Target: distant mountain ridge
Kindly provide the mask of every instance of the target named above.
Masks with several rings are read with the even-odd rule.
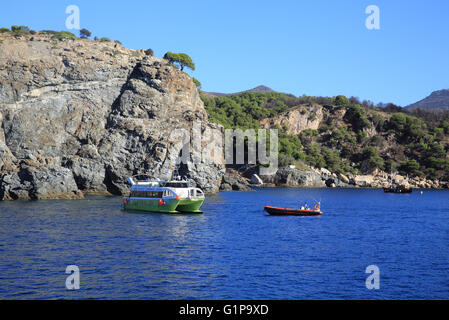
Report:
[[[443,90],[438,90],[431,93],[430,95],[423,99],[415,103],[406,106],[407,109],[413,109],[417,108],[424,109],[440,109],[449,110],[449,89],[441,89]]]
[[[251,89],[239,92],[233,93],[226,93],[212,92],[208,92],[206,93],[215,96],[228,96],[237,94],[245,92],[252,92],[267,93],[276,92],[276,91],[268,87],[263,85],[260,85],[256,87]]]

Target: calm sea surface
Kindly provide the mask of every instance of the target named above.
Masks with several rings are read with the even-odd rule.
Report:
[[[241,192],[223,192],[207,198],[203,207],[204,215],[177,215],[130,213],[121,210],[121,197],[88,197],[84,200],[68,201],[32,201],[0,202],[0,298],[9,299],[368,299],[449,299],[449,191],[426,191],[421,195],[417,190],[412,194],[385,194],[380,190],[346,189],[286,189],[280,188]],[[263,210],[264,205],[296,207],[305,200],[322,199],[323,217],[286,217],[268,216]],[[80,289],[68,291],[65,286],[66,277],[65,270],[68,265],[77,265],[80,270]],[[377,265],[380,270],[380,290],[369,290],[365,287],[366,269],[370,265]]]

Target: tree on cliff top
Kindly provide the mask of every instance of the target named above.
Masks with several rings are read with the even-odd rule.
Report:
[[[80,38],[89,38],[91,36],[91,32],[88,30],[84,28],[80,30]]]
[[[335,97],[335,104],[339,107],[345,107],[349,105],[349,100],[343,95],[339,95]]]
[[[28,26],[20,26],[15,25],[11,26],[12,35],[16,36],[19,36],[27,34],[31,31],[30,30]]]
[[[189,55],[188,55],[184,53],[176,53],[168,52],[164,55],[164,59],[168,60],[170,64],[179,64],[181,72],[185,68],[183,67],[187,67],[194,71],[195,69],[195,65]]]

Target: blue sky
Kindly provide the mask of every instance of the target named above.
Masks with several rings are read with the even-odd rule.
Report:
[[[66,30],[66,6],[73,4],[80,8],[81,28],[87,28],[96,36],[120,40],[124,46],[134,49],[152,48],[157,56],[162,56],[167,51],[189,53],[196,65],[196,70],[191,74],[202,82],[204,91],[233,92],[244,90],[263,84],[279,91],[302,95],[333,96],[341,94],[379,102],[393,102],[404,106],[423,98],[435,90],[449,88],[449,0],[420,1],[356,0],[337,1],[333,0],[285,1],[244,0],[208,1],[151,1],[92,1],[77,0],[65,1],[22,1],[3,2],[0,14],[0,26],[26,25],[35,30]],[[365,8],[369,5],[377,5],[380,10],[380,30],[368,30],[365,26]]]

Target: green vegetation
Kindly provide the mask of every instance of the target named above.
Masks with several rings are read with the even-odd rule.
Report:
[[[58,31],[60,32],[55,32],[52,38],[58,40],[64,40],[69,39],[67,40],[72,40],[77,38],[73,33],[66,31]]]
[[[48,34],[53,35],[57,33],[57,31],[49,30],[42,30],[38,32],[41,34]]]
[[[164,55],[164,59],[168,60],[169,63],[175,65],[179,65],[180,70],[183,71],[185,66],[189,68],[193,71],[195,70],[195,65],[192,60],[187,54],[183,53],[176,53],[168,52]]]
[[[28,26],[18,26],[14,25],[10,27],[12,28],[11,29],[12,33],[14,36],[18,36],[25,35],[30,33],[30,30]]]
[[[346,97],[342,95],[337,95],[335,99],[335,104],[336,106],[341,108],[349,106],[349,101]]]
[[[361,155],[361,161],[363,161],[371,168],[383,168],[384,164],[384,163],[383,159],[379,156],[378,152],[374,147],[370,146],[367,146],[362,150]]]
[[[201,89],[201,82],[195,78],[193,77],[192,76],[192,81],[193,81],[197,88],[197,89]]]
[[[259,120],[271,117],[279,113],[288,109],[287,105],[280,99],[284,94],[276,93],[260,93],[248,92],[235,95],[223,97],[210,98],[202,97],[204,103],[210,117],[211,121],[222,124],[226,128],[251,128],[255,129],[259,128]]]
[[[89,38],[91,36],[91,32],[88,30],[84,28],[80,30],[80,38]]]
[[[370,128],[370,123],[366,117],[366,113],[364,109],[358,104],[354,104],[356,105],[350,105],[347,109],[347,111],[345,115],[345,120],[347,120],[350,124],[351,122],[352,127],[355,132],[359,132],[366,128]]]
[[[14,25],[9,29],[4,27],[0,28],[0,34],[7,33],[8,33],[16,37],[19,37],[25,35],[32,35],[36,34],[36,31],[32,30],[27,26],[20,26]]]
[[[0,34],[8,33],[16,37],[27,35],[33,35],[37,34],[46,35],[51,35],[53,40],[71,40],[79,38],[74,34],[68,31],[42,30],[38,32],[32,30],[27,26],[22,26],[12,25],[11,29],[5,28],[0,28]],[[91,37],[92,33],[87,29],[84,28],[79,31],[81,39],[87,39]],[[95,41],[106,42],[111,42],[111,39],[106,37],[98,38],[96,35],[94,38]],[[151,49],[146,50],[148,56],[153,54]],[[121,42],[117,40],[113,41],[121,45]]]
[[[201,96],[211,121],[221,124],[226,128],[256,129],[260,127],[260,120],[271,118],[294,107],[299,108],[301,114],[310,120],[314,116],[307,108],[316,103],[322,105],[326,115],[317,130],[307,129],[296,135],[288,134],[288,127],[276,125],[279,133],[279,165],[284,166],[291,164],[305,164],[319,168],[326,168],[332,172],[359,173],[372,170],[376,168],[389,172],[392,168],[402,174],[408,174],[412,176],[426,176],[427,178],[449,180],[449,112],[433,118],[422,111],[407,111],[391,104],[384,108],[379,108],[366,101],[360,102],[356,97],[347,98],[341,95],[333,98],[304,96],[300,97],[278,93],[264,93],[247,92],[229,96],[208,97]],[[339,111],[340,117],[335,116]],[[340,121],[338,125],[335,121]]]

